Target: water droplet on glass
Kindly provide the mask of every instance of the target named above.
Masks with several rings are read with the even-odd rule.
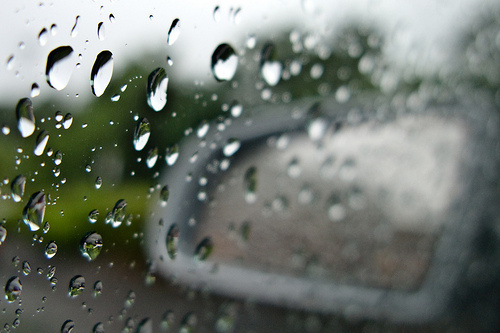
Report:
[[[71,126],[73,122],[73,116],[69,113],[67,113],[64,118],[64,120],[62,124],[64,129],[69,129]]]
[[[37,83],[33,83],[31,88],[30,97],[33,98],[39,96],[40,92],[40,89],[38,84]]]
[[[73,25],[70,35],[72,37],[76,37],[78,33],[78,21],[80,17],[81,16],[76,16],[74,25]]]
[[[96,223],[99,215],[99,211],[96,209],[95,209],[89,212],[88,219],[90,223]]]
[[[148,318],[144,318],[138,325],[136,331],[138,333],[153,333],[153,323],[152,319]]]
[[[230,110],[232,116],[236,118],[237,118],[242,114],[243,110],[243,106],[240,104],[237,103],[233,104]]]
[[[198,138],[202,138],[205,137],[208,132],[209,128],[210,128],[210,124],[206,121],[204,120],[199,126],[196,132]]]
[[[54,116],[54,120],[58,122],[60,122],[64,119],[63,115],[61,111],[56,111],[55,115]]]
[[[150,150],[149,151],[146,160],[146,164],[148,168],[153,168],[156,163],[158,159],[158,148],[156,147]]]
[[[90,261],[95,260],[100,253],[102,249],[103,243],[101,235],[95,232],[89,232],[82,238],[80,246],[80,250],[83,257]]]
[[[50,28],[50,32],[52,36],[55,36],[57,33],[58,28],[56,24],[52,24]]]
[[[273,60],[274,52],[274,45],[268,42],[263,48],[261,55],[261,59],[260,66],[261,74],[265,81],[269,86],[274,86],[278,84],[281,78],[283,68],[282,63],[276,60]]]
[[[46,28],[43,28],[40,32],[38,36],[38,41],[41,46],[47,45],[46,44],[48,40],[48,32]]]
[[[46,277],[47,275],[47,279],[51,280],[55,275],[56,271],[56,267],[54,266],[49,266],[49,267]]]
[[[98,176],[95,181],[95,187],[96,189],[100,189],[102,185],[102,178],[99,176]]]
[[[173,61],[171,57],[169,56],[168,55],[166,61],[167,59],[167,63],[170,67],[171,66],[173,65]]]
[[[194,256],[195,260],[201,261],[205,261],[208,258],[212,251],[214,246],[212,241],[210,237],[206,237],[199,243],[195,250]]]
[[[29,227],[31,231],[35,231],[39,229],[43,222],[45,211],[46,204],[44,192],[40,191],[33,194],[29,200],[23,211],[23,222]]]
[[[13,55],[12,55],[7,59],[6,66],[7,70],[12,70],[14,66],[15,59]]]
[[[12,276],[7,282],[5,286],[5,296],[6,300],[10,303],[16,300],[20,297],[22,290],[22,285],[20,279],[16,276]]]
[[[147,93],[147,101],[149,106],[155,111],[161,111],[167,103],[167,93],[168,83],[169,79],[164,68],[157,68],[150,74],[148,78]]]
[[[222,151],[223,151],[224,156],[229,157],[235,154],[239,149],[241,145],[241,143],[239,139],[235,138],[230,138],[227,142]]]
[[[99,280],[95,282],[94,287],[94,297],[96,297],[102,295],[103,288],[103,284],[102,281]]]
[[[71,297],[75,297],[81,294],[85,288],[85,281],[84,277],[80,275],[76,275],[70,280],[68,293]]]
[[[256,198],[257,182],[257,171],[256,167],[251,166],[253,167],[249,167],[245,173],[244,178],[244,194],[246,202],[251,204],[255,202],[257,197]]]
[[[28,261],[23,261],[22,266],[22,270],[24,275],[26,276],[30,274],[31,272],[31,267]]]
[[[0,225],[0,245],[2,245],[5,240],[7,235],[7,231],[4,227]]]
[[[45,249],[45,256],[49,259],[53,258],[57,253],[57,248],[58,250],[57,244],[53,241],[52,241],[48,243]]]
[[[129,292],[125,301],[125,307],[128,308],[132,307],[135,303],[136,299],[136,294],[133,290],[129,291]]]
[[[134,133],[133,144],[136,151],[140,151],[144,148],[148,141],[151,133],[150,132],[150,125],[149,121],[145,118],[142,118],[138,123],[137,125]]]
[[[92,68],[91,75],[91,84],[92,92],[96,97],[100,97],[104,92],[110,82],[113,72],[113,56],[111,52],[106,50],[98,54]]]
[[[179,156],[179,146],[176,144],[175,144],[171,147],[170,147],[167,149],[165,158],[167,165],[171,166],[174,165],[177,160]]]
[[[315,80],[320,78],[323,74],[324,70],[324,68],[322,64],[316,63],[318,64],[314,64],[311,68],[310,73],[311,78]]]
[[[98,24],[97,31],[98,39],[102,41],[103,40],[105,39],[105,27],[103,22],[99,22]]]
[[[123,199],[119,199],[116,203],[111,213],[111,218],[110,222],[112,227],[116,228],[120,226],[124,220],[126,216],[126,210],[127,202]]]
[[[220,44],[213,53],[211,62],[211,66],[212,72],[214,76],[217,81],[227,81],[231,80],[234,76],[236,72],[238,64],[238,58],[234,50],[230,45],[226,44]]]
[[[173,20],[173,21],[168,32],[167,43],[169,45],[171,45],[175,43],[175,42],[178,38],[180,34],[180,20],[177,18]]]
[[[167,252],[169,256],[171,259],[175,259],[177,254],[178,242],[179,233],[179,229],[176,224],[173,224],[168,231],[166,240]]]
[[[26,182],[26,177],[22,175],[17,175],[14,179],[11,184],[11,196],[14,202],[17,202],[21,201],[24,194]]]
[[[160,196],[161,204],[162,206],[166,206],[167,203],[169,198],[169,190],[168,185],[164,185],[160,192]]]
[[[327,209],[327,214],[329,219],[333,222],[337,222],[341,221],[346,217],[347,213],[345,207],[342,205],[341,200],[337,195],[333,195],[329,198],[328,203],[329,201],[329,206]]]
[[[301,175],[302,171],[302,169],[299,164],[299,162],[297,158],[293,158],[291,162],[289,164],[287,168],[287,173],[289,177],[293,178],[297,178]]]
[[[110,97],[111,101],[115,102],[119,101],[119,100],[121,96],[118,94],[113,95],[111,98]]]
[[[112,23],[116,22],[114,21],[116,20],[114,15],[113,14],[109,14],[109,21]]]
[[[65,88],[69,81],[74,67],[73,54],[73,49],[69,46],[62,46],[57,48],[50,52],[47,59],[46,70],[46,79],[49,86],[59,91]]]
[[[70,320],[66,320],[61,327],[61,333],[73,333],[74,327],[75,326],[74,321]]]
[[[102,322],[98,322],[100,323],[95,324],[93,328],[92,333],[103,333],[105,332],[105,328],[103,323]]]
[[[214,9],[213,13],[213,17],[215,22],[220,22],[221,18],[221,10],[219,6],[216,6]]]
[[[49,134],[47,131],[43,130],[37,137],[35,144],[34,153],[37,156],[41,156],[43,153],[45,149],[49,139]]]
[[[18,124],[18,128],[23,138],[31,136],[35,130],[35,119],[34,115],[32,101],[28,98],[22,98],[18,103],[16,107],[16,115]]]

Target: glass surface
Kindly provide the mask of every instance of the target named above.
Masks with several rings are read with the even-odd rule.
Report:
[[[54,1],[47,2],[13,1],[2,4],[0,42],[0,280],[4,293],[0,300],[0,326],[4,332],[197,332],[468,331],[496,331],[500,326],[497,301],[500,294],[500,168],[500,8],[496,0],[436,1],[357,0],[237,1]]]

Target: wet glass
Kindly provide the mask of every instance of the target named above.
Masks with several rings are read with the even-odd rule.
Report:
[[[10,2],[3,5],[0,56],[0,281],[4,290],[0,302],[0,327],[5,331],[113,332],[301,332],[423,330],[427,331],[458,330],[496,331],[500,327],[497,300],[500,293],[500,215],[499,211],[500,113],[500,8],[495,1],[326,1],[198,1],[193,3],[112,1],[86,1],[76,6],[57,0],[50,3]]]

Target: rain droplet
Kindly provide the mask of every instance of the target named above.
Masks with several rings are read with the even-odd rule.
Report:
[[[52,241],[48,243],[45,249],[45,256],[49,259],[53,258],[57,253],[57,248],[58,250],[57,244],[53,241]]]
[[[144,318],[138,325],[136,331],[138,333],[153,333],[153,323],[152,319],[148,318]]]
[[[148,78],[147,93],[147,101],[149,106],[155,111],[161,111],[165,106],[167,102],[167,93],[168,83],[169,79],[164,68],[157,68],[150,74]]]
[[[115,16],[113,14],[109,14],[109,21],[112,23],[116,22],[115,21]]]
[[[88,219],[90,223],[96,223],[99,215],[99,211],[96,209],[95,209],[89,212]]]
[[[166,185],[161,189],[160,193],[160,197],[161,203],[162,206],[166,206],[169,198],[169,190],[168,185]]]
[[[327,210],[327,214],[329,219],[333,222],[337,222],[341,221],[346,217],[347,213],[345,207],[342,205],[341,200],[337,195],[332,195],[329,200],[329,206]]]
[[[64,119],[63,115],[61,111],[56,111],[55,115],[54,116],[54,120],[58,122],[60,122]]]
[[[97,31],[98,39],[102,41],[103,40],[105,39],[105,27],[103,22],[99,22],[98,24]]]
[[[63,324],[61,328],[61,333],[73,333],[74,327],[75,326],[73,321],[71,320],[66,320]]]
[[[169,56],[168,55],[166,61],[167,59],[167,63],[170,67],[171,66],[173,65],[173,61],[171,57]]]
[[[96,189],[100,189],[102,185],[102,178],[99,176],[98,176],[95,181],[95,187]]]
[[[23,138],[31,136],[35,130],[35,119],[34,115],[32,101],[28,98],[22,98],[18,103],[16,107],[16,115],[18,124],[18,128]]]
[[[167,149],[165,158],[167,165],[171,166],[174,165],[177,160],[179,156],[179,146],[176,144],[173,145],[173,146]]]
[[[244,192],[246,202],[250,204],[255,202],[256,201],[257,179],[257,171],[256,167],[252,166],[253,167],[249,167],[245,173],[244,178],[244,188],[245,194]]]
[[[95,260],[100,253],[102,249],[103,243],[101,235],[95,232],[89,232],[82,238],[80,247],[81,255],[89,261]]]
[[[175,259],[177,254],[178,245],[179,229],[176,224],[173,224],[168,231],[166,240],[167,252],[169,256],[171,259]]]
[[[113,56],[111,52],[106,50],[98,54],[94,63],[91,73],[91,84],[92,92],[96,97],[100,97],[104,92],[110,82],[113,72]]]
[[[71,297],[75,297],[81,294],[85,288],[85,281],[84,277],[80,275],[76,275],[70,280],[68,293]]]
[[[210,128],[210,124],[206,121],[204,119],[200,125],[197,130],[196,133],[199,139],[205,137],[208,132],[209,128]]]
[[[50,32],[52,36],[55,36],[57,33],[58,28],[56,24],[52,24],[50,28]]]
[[[264,79],[269,86],[274,86],[278,84],[281,78],[283,67],[280,61],[272,60],[274,53],[274,45],[268,42],[263,48],[261,55],[261,64],[260,62],[261,70],[261,74]]]
[[[5,240],[7,235],[7,231],[4,227],[0,225],[0,245],[2,245]]]
[[[249,35],[246,41],[246,46],[248,49],[252,49],[255,48],[257,40],[256,36],[252,34],[253,35]]]
[[[29,200],[23,211],[23,220],[25,224],[29,227],[31,231],[35,231],[39,229],[43,222],[45,211],[46,204],[44,192],[40,191],[33,194]]]
[[[14,66],[15,59],[13,55],[12,55],[7,59],[6,66],[7,70],[12,70]]]
[[[133,144],[136,151],[140,151],[144,148],[148,141],[151,133],[150,132],[150,125],[149,121],[145,118],[142,118],[138,123],[137,125],[134,133]]]
[[[48,32],[46,28],[43,28],[40,32],[38,36],[38,41],[41,46],[47,45],[46,44],[48,40]]]
[[[28,275],[31,273],[31,267],[28,261],[23,261],[22,266],[22,268],[23,274],[27,276]]]
[[[78,21],[80,17],[81,16],[76,16],[74,26],[73,26],[71,31],[70,36],[74,38],[75,37],[77,36],[78,32]]]
[[[31,88],[30,97],[33,98],[39,96],[40,92],[40,89],[38,84],[37,83],[33,83]]]
[[[59,91],[66,87],[70,79],[74,67],[73,54],[73,49],[69,46],[62,46],[57,48],[50,52],[47,59],[46,70],[46,79],[49,86]]]
[[[171,45],[175,43],[175,42],[178,38],[180,34],[180,20],[177,18],[173,20],[173,21],[168,32],[167,43],[169,45]]]
[[[195,250],[194,256],[195,260],[202,261],[204,261],[208,258],[212,251],[214,246],[212,240],[208,237],[206,237],[199,243]]]
[[[299,162],[297,158],[293,158],[291,162],[289,164],[287,168],[287,173],[289,177],[293,178],[297,178],[301,175],[302,171],[302,169],[299,164]]]
[[[11,184],[11,196],[14,202],[19,202],[21,201],[25,191],[26,179],[26,177],[22,175],[17,175],[14,179]]]
[[[110,222],[112,227],[116,228],[120,226],[124,220],[126,216],[126,210],[127,202],[123,199],[119,199],[116,203],[111,213],[111,218]]]
[[[241,143],[239,139],[235,138],[230,138],[227,142],[225,146],[223,148],[223,152],[224,156],[229,157],[235,154],[239,149],[241,145]]]
[[[146,164],[148,168],[153,168],[156,163],[158,159],[158,148],[156,147],[150,150],[149,151],[146,160]]]
[[[224,43],[218,46],[213,53],[211,62],[211,66],[212,72],[216,80],[220,82],[223,81],[227,81],[231,80],[234,76],[236,72],[238,64],[238,58],[233,48],[229,45]]]
[[[64,129],[69,129],[71,126],[73,122],[73,116],[69,113],[67,113],[64,118],[64,120],[62,124]]]
[[[60,165],[62,161],[62,153],[59,151],[58,150],[55,154],[54,160],[54,164],[56,165]]]
[[[20,297],[22,290],[22,285],[20,279],[16,276],[12,276],[7,282],[5,286],[5,296],[6,300],[10,303],[16,300]]]
[[[242,114],[243,110],[243,106],[241,104],[235,103],[234,103],[231,108],[230,111],[232,116],[236,118],[237,118]]]
[[[92,332],[93,333],[103,333],[105,332],[105,328],[103,323],[102,322],[98,322],[98,323],[94,325]]]
[[[173,311],[169,310],[170,311],[165,312],[162,319],[160,324],[160,328],[164,331],[168,331],[173,326],[174,322],[175,316]]]
[[[94,297],[100,296],[102,293],[103,288],[103,284],[102,281],[99,280],[95,282],[94,287]]]
[[[47,131],[43,130],[38,136],[35,143],[34,154],[37,156],[41,156],[43,153],[45,149],[49,139],[49,134]]]
[[[221,10],[219,6],[216,6],[214,9],[213,13],[213,17],[215,22],[220,22],[221,18]]]

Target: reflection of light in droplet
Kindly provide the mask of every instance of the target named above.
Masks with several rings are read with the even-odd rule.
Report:
[[[73,49],[69,46],[61,46],[51,51],[47,59],[46,72],[46,76],[47,82],[50,86],[58,91],[64,89],[67,85],[70,79],[74,66],[73,53]]]
[[[98,54],[94,63],[91,74],[91,85],[93,94],[97,97],[102,95],[109,84],[113,73],[113,57],[111,51],[103,51]]]
[[[178,38],[180,34],[180,21],[177,17],[172,23],[168,32],[167,43],[169,45],[171,45],[175,43],[175,42]]]
[[[34,154],[37,156],[41,156],[43,153],[45,149],[49,139],[49,133],[46,131],[42,131],[38,136],[36,142],[34,150]]]
[[[228,157],[234,155],[239,149],[241,145],[241,144],[240,140],[235,138],[230,138],[227,143],[223,148],[223,152],[224,156]]]
[[[217,81],[228,81],[232,79],[235,75],[238,64],[238,58],[233,48],[227,44],[222,44],[217,47],[212,56],[212,72],[214,76]]]
[[[158,68],[150,74],[148,78],[147,91],[147,100],[148,104],[154,111],[158,111],[162,110],[165,106],[167,102],[167,89],[169,80],[164,68]]]

